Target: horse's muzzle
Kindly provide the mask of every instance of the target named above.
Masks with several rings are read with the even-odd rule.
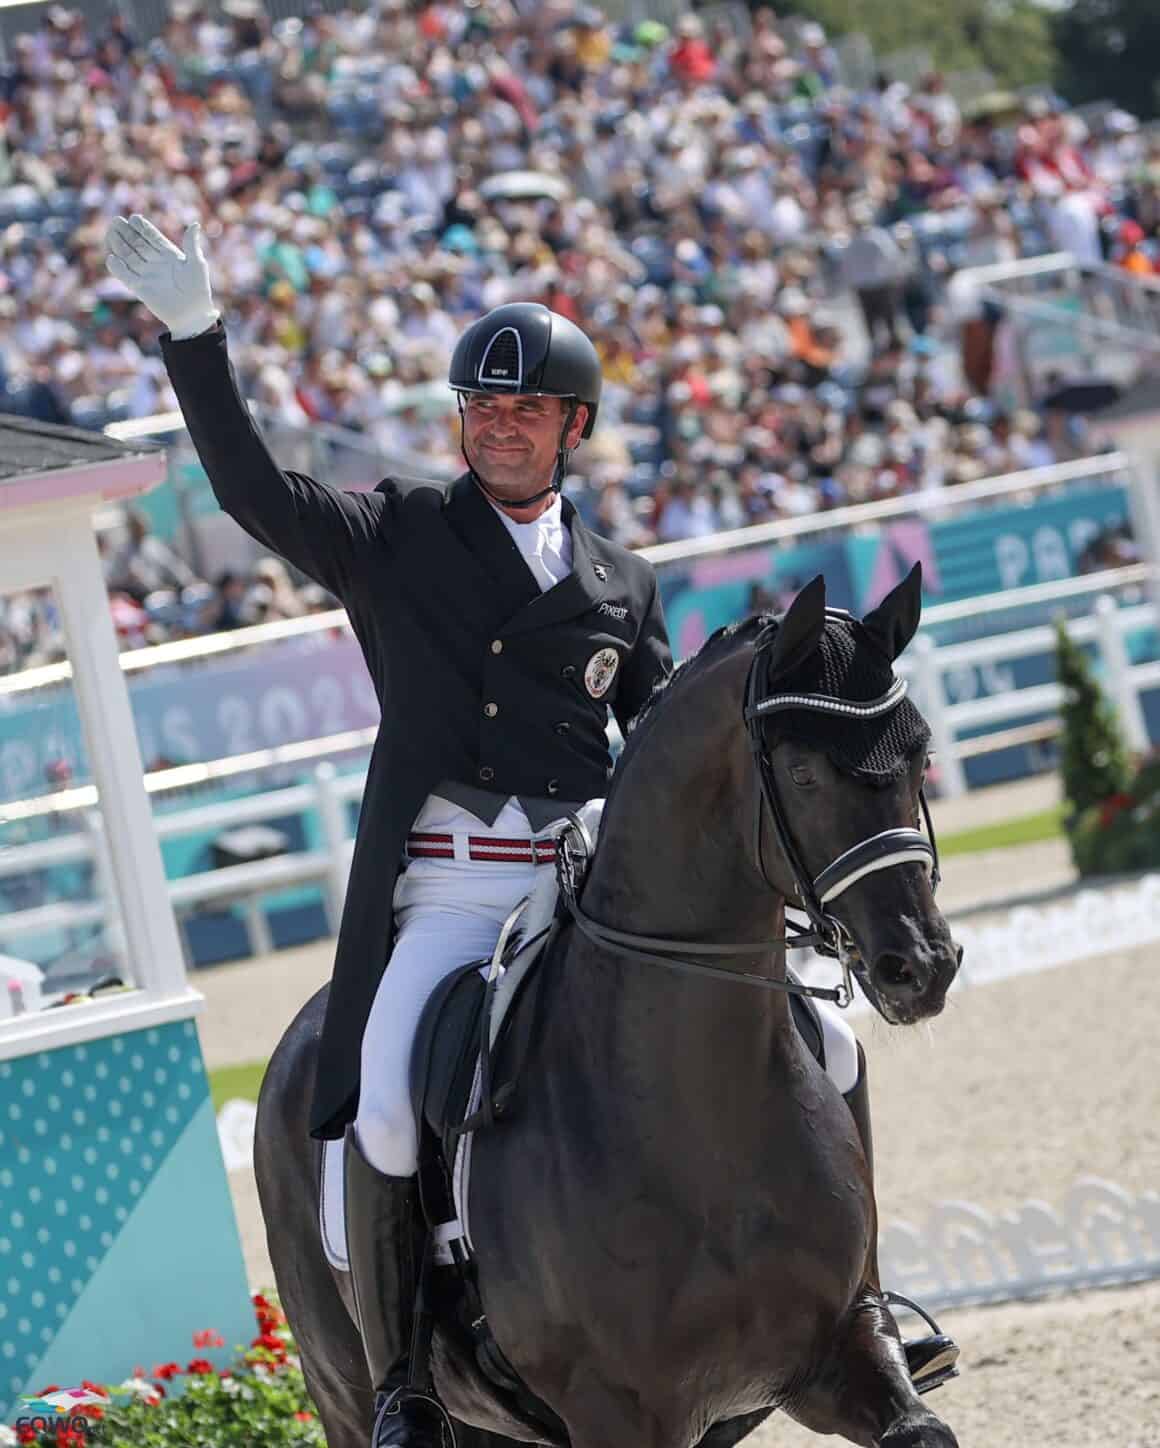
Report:
[[[949,988],[957,972],[963,949],[948,939],[945,946],[902,952],[884,950],[874,958],[869,973],[874,1002],[885,1019],[892,1024],[909,1024],[934,1017],[942,1011]]]

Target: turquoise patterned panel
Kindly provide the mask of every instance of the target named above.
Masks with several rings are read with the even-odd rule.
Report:
[[[12,1400],[55,1337],[144,1192],[209,1094],[194,1021],[183,1021],[0,1062],[0,1402]]]

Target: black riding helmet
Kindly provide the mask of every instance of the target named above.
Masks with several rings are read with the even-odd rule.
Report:
[[[589,409],[582,437],[590,437],[595,424],[602,387],[601,361],[590,339],[570,320],[540,304],[519,302],[496,307],[470,326],[456,344],[450,366],[449,384],[460,396],[461,417],[465,395],[491,393],[495,394],[555,396],[571,400],[561,433],[556,472],[549,488],[524,502],[530,503],[561,486],[569,452],[563,445],[581,402]]]

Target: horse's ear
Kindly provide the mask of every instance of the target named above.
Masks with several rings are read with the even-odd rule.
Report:
[[[824,577],[819,574],[797,594],[780,623],[770,653],[768,667],[770,676],[790,672],[806,660],[818,647],[826,623],[825,604],[826,597]]]
[[[897,659],[917,631],[921,613],[922,574],[920,562],[916,562],[910,572],[861,622],[872,643],[891,660]]]

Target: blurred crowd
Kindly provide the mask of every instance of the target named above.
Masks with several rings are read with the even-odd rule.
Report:
[[[116,14],[93,32],[78,11],[51,7],[37,30],[12,40],[0,81],[0,408],[91,428],[174,408],[151,317],[104,270],[103,236],[111,216],[141,212],[176,241],[188,221],[200,219],[235,366],[265,420],[298,428],[326,422],[363,435],[373,462],[384,456],[453,475],[458,465],[458,424],[444,378],[455,337],[482,310],[515,298],[541,300],[591,333],[606,367],[601,424],[566,486],[591,524],[629,546],[679,539],[1076,457],[1099,445],[1076,416],[1025,404],[996,318],[958,283],[965,268],[1061,248],[1141,274],[1155,268],[1160,227],[1160,144],[1121,110],[1086,123],[1049,94],[1011,102],[1006,113],[964,114],[937,73],[909,86],[884,76],[850,87],[824,29],[757,7],[749,17],[617,25],[578,0],[454,3],[373,0],[362,10],[270,21],[259,0],[171,0],[168,24],[147,44]],[[206,607],[231,620],[254,580],[209,583]]]
[[[122,650],[318,613],[339,607],[337,600],[314,583],[295,584],[284,561],[273,557],[261,557],[248,569],[223,569],[210,580],[201,579],[180,555],[153,532],[143,512],[130,507],[122,527],[97,532],[97,538],[113,624]],[[0,675],[58,662],[68,657],[60,609],[52,587],[45,587],[0,596]]]

